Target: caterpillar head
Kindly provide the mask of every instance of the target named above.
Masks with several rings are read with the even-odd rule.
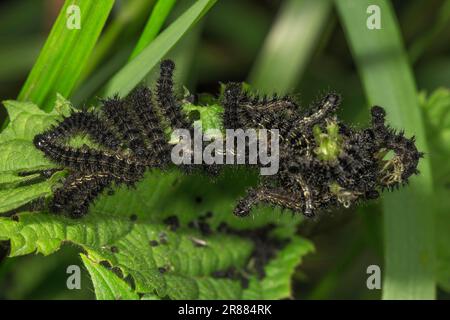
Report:
[[[420,159],[425,155],[417,149],[414,136],[410,138],[405,137],[404,132],[395,130],[385,125],[385,119],[386,111],[381,107],[375,106],[371,109],[372,119],[372,128],[374,135],[375,143],[377,146],[377,152],[376,156],[379,161],[379,165],[378,180],[381,187],[390,189],[397,188],[401,185],[406,184],[410,176],[419,173],[417,168]]]

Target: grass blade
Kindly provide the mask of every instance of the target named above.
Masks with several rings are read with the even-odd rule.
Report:
[[[381,105],[387,109],[389,123],[398,128],[404,128],[408,135],[416,134],[418,148],[422,151],[428,151],[423,122],[420,111],[414,80],[402,42],[397,22],[390,4],[383,0],[362,0],[358,1],[344,0],[336,0],[336,5],[370,105]],[[432,181],[430,161],[426,158],[421,161],[420,167],[421,175],[413,178],[409,186],[393,193],[384,194],[383,208],[384,212],[384,230],[385,260],[383,284],[383,299],[435,299],[434,258],[434,212],[430,208],[432,193]],[[369,16],[366,11],[370,4],[380,6],[382,29],[369,30],[366,26],[366,20]]]
[[[124,35],[126,31],[130,31],[136,28],[135,26],[145,19],[145,15],[153,5],[154,0],[128,0],[120,6],[120,9],[102,33],[102,34],[94,48],[91,56],[78,81],[80,85],[84,84],[85,80],[92,76],[95,71],[97,73],[99,65],[103,65],[111,52],[118,50],[113,46],[118,43]]]
[[[90,60],[79,80],[80,85],[72,99],[75,105],[85,101],[101,88],[114,73],[118,71],[122,65],[131,60],[145,48],[156,37],[176,1],[175,0],[159,1],[151,9],[150,16],[137,44],[134,48],[131,55],[126,51],[127,58],[123,59],[125,50],[115,52],[113,57],[98,67],[99,63],[103,61],[105,57],[124,30],[130,28],[131,22],[135,23],[137,20],[141,20],[141,16],[144,9],[156,1],[150,0],[127,1],[125,8],[121,10],[116,18],[108,27],[104,32],[97,44]],[[83,80],[87,77],[87,81]]]
[[[283,5],[274,25],[266,40],[261,52],[250,75],[250,82],[254,87],[269,93],[274,92],[282,93],[291,91],[304,71],[313,53],[324,26],[328,20],[331,9],[331,2],[327,0],[320,1],[308,0],[290,0]]]
[[[69,96],[73,89],[81,72],[87,61],[105,23],[111,9],[115,0],[105,0],[101,1],[89,0],[67,0],[61,10],[58,17],[42,50],[19,95],[18,99],[31,101],[39,105],[45,110],[49,110],[55,101],[57,92],[61,93],[65,97]],[[80,11],[81,29],[71,29],[67,28],[67,10],[70,5],[75,5],[79,7]]]
[[[153,41],[161,29],[168,16],[172,9],[176,1],[177,0],[158,0],[153,9],[149,19],[139,39],[137,44],[132,53],[130,57],[130,60],[136,56],[152,41]]]
[[[180,39],[206,12],[217,0],[199,0],[194,4],[188,10],[166,29],[139,54],[119,71],[111,80],[107,86],[106,92],[105,96],[110,96],[117,93],[121,96],[125,95],[133,89],[151,70]]]

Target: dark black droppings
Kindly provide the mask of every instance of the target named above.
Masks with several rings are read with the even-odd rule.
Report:
[[[249,282],[248,278],[243,275],[242,270],[239,270],[233,267],[228,268],[230,269],[214,271],[212,274],[213,278],[224,279],[237,280],[241,282],[241,284],[244,289],[248,288]]]
[[[217,231],[221,232],[226,233],[229,227],[228,226],[225,222],[221,222],[217,228]]]
[[[168,218],[164,219],[163,223],[164,222],[167,226],[168,225],[171,231],[176,231],[180,226],[180,224],[177,216],[169,216]]]
[[[193,122],[197,120],[200,120],[200,112],[197,110],[193,110],[195,111],[191,111],[188,116],[190,121]]]
[[[119,251],[119,249],[115,246],[111,246],[110,250],[111,250],[112,253],[118,253]]]
[[[241,285],[243,289],[247,289],[249,286],[249,279],[245,277],[240,277]]]
[[[119,278],[123,278],[124,276],[122,270],[118,267],[113,267],[112,270],[112,272],[118,276]]]
[[[227,276],[227,272],[225,271],[220,270],[218,271],[214,271],[212,274],[213,277],[216,278],[225,278]]]
[[[132,214],[131,216],[130,214],[130,221],[134,222],[137,221],[138,217],[136,214]]]
[[[0,263],[9,256],[11,248],[11,244],[9,240],[5,241],[0,241]]]
[[[264,269],[266,265],[275,255],[279,250],[289,243],[289,239],[275,239],[270,236],[271,232],[275,229],[275,224],[269,224],[263,227],[251,230],[235,230],[225,223],[222,223],[218,229],[227,234],[248,238],[254,243],[254,248],[250,260],[253,260],[252,270],[247,270],[247,271],[256,273],[261,280],[265,275],[265,271]],[[227,270],[227,278],[236,270]]]
[[[211,218],[213,216],[213,212],[209,211],[205,214],[206,219],[207,218]]]
[[[203,202],[203,198],[200,196],[196,196],[195,199],[194,199],[197,204],[199,204]]]
[[[111,262],[110,264],[108,261],[104,260],[102,262],[101,260],[99,264],[104,267],[108,269],[109,270],[113,269],[112,268]]]
[[[213,215],[214,214],[210,211],[207,212],[203,215],[199,216],[199,218],[197,218],[201,221],[204,221],[212,217]]]
[[[159,243],[162,244],[166,244],[168,243],[167,234],[164,232],[160,232],[159,235]]]
[[[154,240],[150,240],[152,241],[149,241],[149,243],[151,247],[155,247],[159,245],[158,241]]]
[[[202,235],[206,236],[211,234],[212,232],[211,228],[209,224],[204,222],[200,222],[198,223],[199,229]]]
[[[159,267],[158,270],[161,274],[163,274],[167,272],[167,269],[164,267]]]
[[[204,216],[203,217],[199,217],[199,219],[198,220],[194,220],[189,222],[188,225],[189,228],[196,229],[200,231],[202,235],[210,235],[212,232],[211,226],[206,222]]]

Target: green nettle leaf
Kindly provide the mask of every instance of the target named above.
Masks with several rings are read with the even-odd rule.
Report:
[[[52,178],[38,183],[30,184],[33,180],[39,178],[39,174],[32,174],[35,171],[55,168],[57,166],[44,156],[40,151],[36,149],[32,142],[34,136],[49,127],[64,115],[70,114],[72,108],[69,102],[60,95],[57,95],[57,99],[54,111],[47,113],[34,104],[26,102],[10,101],[3,101],[9,115],[10,121],[8,125],[0,135],[0,213],[8,211],[19,207],[35,199],[48,196],[51,194],[52,187],[58,182],[61,177],[61,173],[54,174]]]
[[[122,279],[116,275],[113,271],[109,270],[101,265],[96,263],[92,261],[85,255],[81,254],[81,258],[91,277],[95,290],[96,296],[98,300],[136,300],[140,298],[137,293],[133,292],[129,285]]]
[[[296,268],[300,263],[302,259],[305,255],[314,251],[314,245],[309,241],[296,236],[295,236],[288,245],[278,252],[277,256],[265,266],[265,277],[260,281],[255,275],[250,281],[249,288],[244,291],[244,299],[265,299],[270,300],[288,298],[292,297],[291,292],[291,278]]]
[[[53,174],[51,178],[45,181],[28,185],[21,186],[17,186],[10,188],[5,188],[5,185],[0,187],[0,212],[6,212],[15,209],[32,201],[38,198],[44,198],[51,195],[53,186],[64,176],[64,172],[58,172]],[[25,183],[31,181],[29,180],[27,181],[21,181],[21,183]],[[32,175],[33,177],[36,175]]]
[[[302,220],[301,216],[282,213],[280,209],[267,206],[260,206],[254,210],[252,216],[244,218],[234,216],[232,212],[238,198],[243,195],[248,187],[256,183],[257,174],[244,170],[226,169],[223,174],[211,181],[211,177],[198,174],[185,175],[176,170],[166,172],[152,171],[147,173],[143,180],[138,183],[134,189],[124,187],[118,188],[113,196],[105,196],[100,198],[90,210],[94,213],[108,213],[121,215],[126,214],[134,214],[151,219],[155,221],[160,221],[171,216],[177,216],[180,221],[181,225],[186,225],[193,220],[210,212],[213,216],[207,220],[212,229],[217,229],[223,222],[235,229],[255,229],[271,223],[289,229],[289,233],[285,233],[281,236],[288,238],[295,232],[295,227]]]
[[[123,277],[131,276],[135,285],[135,292],[145,294],[156,294],[160,297],[168,297],[174,299],[221,298],[241,298],[242,289],[238,280],[215,279],[210,275],[215,271],[226,270],[231,267],[240,268],[244,267],[253,249],[252,241],[235,236],[220,234],[204,237],[197,232],[181,229],[174,232],[165,224],[150,224],[144,221],[133,222],[129,218],[107,215],[90,215],[80,220],[73,220],[68,218],[41,213],[22,213],[17,221],[6,218],[0,218],[0,240],[11,240],[11,257],[34,253],[51,254],[60,248],[63,243],[69,241],[82,247],[87,254],[83,260],[90,273],[95,275],[94,285],[99,298],[117,298],[116,291],[124,289],[124,279],[119,283],[111,283],[111,276],[99,269],[98,263],[106,263],[119,269]],[[109,283],[111,293],[104,292],[105,281]],[[200,247],[194,239],[202,239],[204,243]],[[110,281],[98,279],[107,277]]]
[[[25,183],[39,177],[39,174],[32,174],[28,175],[25,177],[19,176],[13,173],[3,173],[0,177],[0,189],[3,189],[12,188],[17,185],[21,183]]]

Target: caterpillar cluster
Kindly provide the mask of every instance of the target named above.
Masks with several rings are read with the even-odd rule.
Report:
[[[180,111],[180,102],[174,97],[172,76],[175,65],[172,61],[167,60],[161,63],[161,73],[157,83],[155,96],[149,88],[141,86],[134,90],[128,97],[121,99],[116,96],[109,99],[102,100],[102,108],[99,114],[85,110],[73,113],[48,130],[35,136],[34,145],[53,161],[65,168],[69,169],[70,174],[61,187],[55,191],[49,207],[50,211],[57,213],[65,213],[73,217],[80,217],[86,214],[92,201],[96,199],[99,194],[115,185],[125,184],[131,187],[142,178],[146,170],[150,168],[159,168],[163,169],[169,165],[171,148],[158,112],[160,109],[171,125],[176,126],[185,121]],[[84,134],[91,138],[100,148],[94,148],[86,146],[78,148],[67,145],[71,138],[77,134]],[[157,111],[155,104],[160,105]]]
[[[269,98],[253,97],[242,91],[242,85],[235,83],[226,85],[223,103],[225,109],[224,120],[229,127],[233,125],[243,128],[278,128],[280,133],[279,159],[280,167],[278,174],[265,177],[258,187],[249,190],[244,198],[239,201],[234,211],[235,215],[244,216],[248,215],[254,205],[263,202],[301,213],[308,217],[313,217],[318,211],[338,206],[348,207],[358,201],[378,198],[380,189],[393,189],[407,183],[410,176],[419,173],[417,169],[418,163],[423,154],[416,149],[414,137],[407,139],[402,131],[398,132],[385,125],[385,110],[381,107],[375,106],[371,109],[372,127],[362,130],[356,130],[339,121],[335,114],[340,102],[339,94],[329,93],[308,110],[303,110],[290,98],[280,98],[276,96]],[[320,157],[321,147],[317,136],[325,135],[326,140],[335,136],[339,146],[337,156],[324,159]],[[394,154],[391,159],[383,159],[391,150]],[[334,136],[330,131],[336,130]]]
[[[247,93],[240,83],[228,83],[220,100],[224,108],[223,127],[227,129],[278,129],[280,134],[279,157],[280,169],[276,175],[261,177],[259,185],[248,190],[244,198],[239,200],[234,210],[235,215],[246,217],[259,202],[274,205],[311,217],[321,210],[341,205],[347,207],[361,200],[378,198],[381,189],[394,189],[407,182],[410,176],[417,173],[418,159],[424,155],[416,149],[414,138],[409,138],[385,125],[385,110],[377,106],[372,108],[372,124],[370,128],[359,130],[347,126],[338,120],[335,114],[340,102],[340,96],[332,92],[304,111],[291,97],[261,97]],[[115,97],[101,101],[103,106],[98,113],[83,111],[73,113],[54,127],[35,136],[34,145],[52,160],[71,172],[60,188],[55,191],[49,207],[52,212],[68,214],[73,217],[80,217],[86,214],[91,203],[106,189],[122,184],[132,186],[143,177],[144,171],[154,168],[164,169],[169,167],[171,146],[164,130],[168,124],[171,128],[186,128],[192,131],[194,127],[181,112],[181,101],[174,93],[173,73],[175,66],[171,60],[164,60],[160,66],[160,75],[157,81],[154,95],[151,89],[140,86],[125,98]],[[85,146],[77,148],[68,145],[69,138],[78,133],[85,133],[100,147],[94,148]],[[322,140],[334,142],[336,153],[331,156],[323,151]],[[218,173],[219,165],[200,165],[208,173]],[[191,165],[182,165],[186,172],[191,172]],[[384,159],[390,150],[394,155],[389,159]]]

